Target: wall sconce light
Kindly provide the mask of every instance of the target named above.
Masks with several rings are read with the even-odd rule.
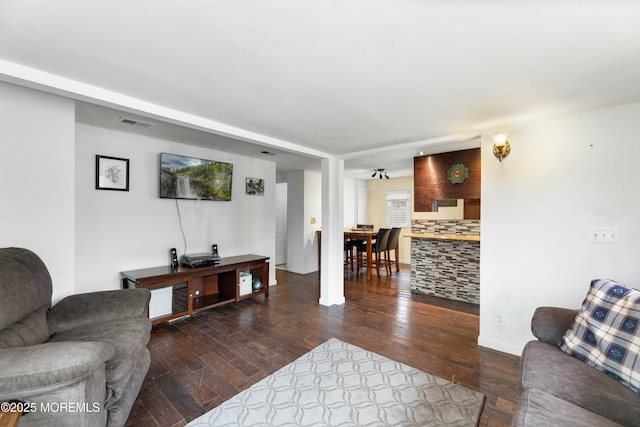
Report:
[[[507,135],[503,133],[499,133],[494,135],[494,139],[493,154],[499,159],[500,163],[504,157],[507,157],[510,152],[510,145],[507,139]]]

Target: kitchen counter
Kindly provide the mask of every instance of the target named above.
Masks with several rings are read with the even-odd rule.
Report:
[[[480,235],[449,234],[443,233],[412,233],[405,235],[411,238],[411,268],[410,285],[412,291],[443,298],[476,304],[480,303]]]

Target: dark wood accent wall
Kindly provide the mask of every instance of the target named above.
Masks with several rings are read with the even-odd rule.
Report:
[[[480,206],[480,199],[464,199],[464,219],[475,219],[479,220],[481,211]]]
[[[432,212],[432,201],[447,199],[480,199],[481,169],[481,157],[480,148],[471,149],[414,158],[414,210],[418,212]],[[454,184],[447,179],[447,170],[457,163],[461,163],[469,169],[469,178],[460,184]]]

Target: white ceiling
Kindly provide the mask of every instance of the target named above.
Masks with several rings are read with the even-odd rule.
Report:
[[[164,123],[150,131],[238,152],[267,149],[282,170],[304,165],[317,170],[323,154],[344,156],[347,169],[360,170],[362,178],[371,178],[366,167],[381,167],[399,175],[412,170],[412,159],[418,151],[445,151],[479,145],[479,132],[512,129],[520,123],[545,116],[640,101],[640,1],[407,0],[138,0],[134,1],[0,0],[0,79],[70,96],[80,101],[77,120],[89,123],[113,123],[117,115],[131,115]],[[229,141],[229,137],[259,146]]]

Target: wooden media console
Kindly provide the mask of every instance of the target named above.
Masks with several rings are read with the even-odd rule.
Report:
[[[242,255],[222,258],[220,264],[197,267],[180,266],[176,268],[169,266],[164,266],[121,272],[123,288],[149,288],[152,292],[152,303],[161,306],[149,313],[153,324],[164,322],[222,305],[240,301],[245,299],[264,294],[266,299],[269,294],[269,257],[254,255]],[[251,279],[260,279],[263,285],[261,289],[254,292],[252,288],[243,292],[240,286],[241,275],[251,274]]]

